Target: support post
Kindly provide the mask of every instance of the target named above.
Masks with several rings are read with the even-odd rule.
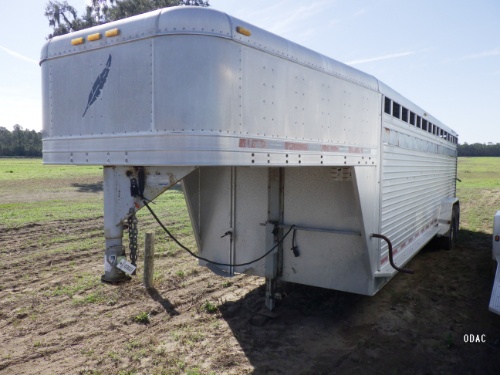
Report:
[[[123,220],[127,217],[128,213],[129,207],[133,207],[133,199],[130,194],[130,181],[126,175],[126,169],[123,167],[114,167],[104,166],[104,182],[103,186],[104,194],[104,231],[105,239],[104,274],[100,280],[110,283],[118,283],[123,281],[130,280],[130,277],[116,267],[120,259],[126,257],[125,249],[122,244],[123,230]]]
[[[144,285],[146,289],[153,288],[154,262],[154,233],[145,233],[145,241],[144,264]]]
[[[266,224],[266,251],[273,247],[278,243],[280,231],[278,224],[282,221],[283,211],[283,172],[281,168],[269,168],[268,183],[268,220]],[[279,275],[280,267],[280,253],[282,250],[282,246],[279,246],[266,257],[265,263],[266,293],[265,304],[267,309],[271,311],[275,309],[275,300],[277,279]]]
[[[266,291],[265,304],[267,309],[271,311],[275,309],[275,302],[276,286],[278,274],[278,248],[276,248],[266,257],[265,266],[266,287]],[[276,223],[267,222],[266,225],[266,248],[269,249],[275,246],[277,242],[277,233],[278,231]]]

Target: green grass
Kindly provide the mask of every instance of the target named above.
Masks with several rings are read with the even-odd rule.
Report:
[[[103,297],[100,293],[96,292],[93,292],[83,298],[77,299],[73,301],[73,304],[78,305],[93,304],[100,303],[103,301]]]
[[[462,181],[457,183],[457,195],[460,199],[461,215],[461,219],[460,228],[469,232],[476,232],[490,234],[492,233],[493,216],[497,210],[500,210],[500,158],[477,157],[479,158],[459,158],[458,167],[458,178]]]
[[[489,188],[492,189],[500,189],[500,158],[490,157],[476,157],[472,158],[468,157],[460,157],[458,165],[458,178],[462,181],[457,183],[457,187],[461,190],[466,189],[474,189],[478,188],[485,189]]]
[[[102,215],[103,209],[103,202],[101,198],[82,201],[78,200],[72,201],[53,200],[38,202],[35,204],[30,204],[30,202],[24,202],[0,204],[0,222],[8,224],[8,227],[25,225],[29,223],[39,223],[49,221],[60,220],[64,221],[69,220],[74,220],[98,217]]]
[[[96,166],[65,166],[43,165],[40,159],[0,158],[0,183],[2,187],[0,191],[0,226],[13,227],[23,226],[28,224],[59,220],[74,220],[97,217],[103,214],[103,203],[102,194],[97,191],[99,187],[96,182],[102,181],[102,167]]]
[[[45,181],[48,179],[72,179],[89,176],[98,177],[102,177],[103,173],[103,166],[87,166],[57,165],[43,165],[41,158],[0,158],[0,181],[20,181],[25,180],[31,183],[37,183]]]
[[[94,289],[102,285],[99,279],[94,275],[90,273],[85,273],[76,275],[69,281],[65,281],[64,284],[58,285],[52,290],[48,293],[55,296],[67,295],[66,296],[72,297],[76,294],[89,289]]]
[[[218,307],[215,303],[208,301],[206,301],[202,304],[201,309],[201,310],[207,313],[212,314],[217,312],[218,311]]]
[[[150,322],[150,314],[147,312],[142,312],[132,318],[133,321],[140,324],[149,324]]]

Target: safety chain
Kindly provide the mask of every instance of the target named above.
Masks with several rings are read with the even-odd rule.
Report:
[[[138,220],[134,211],[128,218],[127,223],[128,221],[129,241],[129,246],[131,263],[136,266],[137,259],[138,239]]]

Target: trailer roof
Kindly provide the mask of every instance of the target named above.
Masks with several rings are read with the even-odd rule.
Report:
[[[40,65],[46,60],[106,47],[117,44],[128,43],[136,40],[166,35],[184,35],[189,34],[204,35],[230,39],[237,42],[324,72],[358,84],[378,92],[378,82],[376,78],[363,72],[313,51],[227,14],[213,9],[198,7],[181,6],[162,9],[110,23],[52,38],[44,46],[41,53]]]
[[[180,6],[162,9],[53,38],[44,45],[41,52],[40,65],[47,60],[108,47],[113,45],[129,43],[138,40],[160,36],[173,35],[202,35],[230,39],[239,43],[294,62],[359,85],[386,95],[417,112],[426,112],[374,77],[350,66],[323,55],[241,20],[214,9],[200,7]],[[430,115],[434,122],[451,134],[458,136],[454,131]]]

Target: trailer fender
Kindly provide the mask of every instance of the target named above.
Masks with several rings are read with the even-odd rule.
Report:
[[[459,225],[460,219],[460,207],[458,199],[448,199],[441,204],[441,213],[438,222],[439,230],[437,235],[440,240],[440,247],[446,250],[451,250],[454,246],[458,236]]]
[[[449,198],[443,199],[440,205],[440,210],[438,218],[438,229],[437,236],[448,236],[449,234],[452,222],[454,215],[458,225],[459,219],[459,215],[460,211],[459,206],[459,201],[457,197],[453,198]]]

